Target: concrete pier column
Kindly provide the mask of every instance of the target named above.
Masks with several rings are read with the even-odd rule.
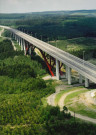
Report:
[[[21,37],[21,52],[23,49],[23,39]]]
[[[27,46],[27,53],[29,54],[30,47],[30,43],[28,41]]]
[[[19,41],[19,47],[21,44],[21,39],[22,38],[18,37]]]
[[[10,34],[11,32],[10,37],[13,38],[13,33],[11,31]]]
[[[61,79],[59,77],[59,62],[56,58],[56,74],[57,80]]]
[[[71,84],[71,69],[72,68],[68,67],[68,84]]]
[[[13,32],[12,34],[12,38],[15,38],[15,36]]]
[[[16,36],[17,43],[19,43],[19,38],[20,37]]]
[[[30,45],[29,50],[29,54],[30,56],[32,52],[31,47]]]
[[[22,39],[22,48],[24,52],[25,41],[26,40]]]
[[[85,87],[89,87],[89,79],[85,77]]]
[[[82,76],[83,75],[79,74],[79,83],[82,84],[83,80],[82,81]]]
[[[68,78],[68,66],[66,64],[66,76],[65,74],[67,80]]]
[[[23,45],[24,55],[26,55],[26,51],[25,40],[23,40]]]
[[[17,36],[15,34],[15,40],[17,40]]]

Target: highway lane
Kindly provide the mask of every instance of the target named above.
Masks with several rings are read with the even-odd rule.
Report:
[[[58,48],[56,48],[44,42],[43,42],[37,39],[36,39],[33,37],[30,36],[26,34],[19,31],[15,30],[15,33],[22,37],[23,36],[23,38],[24,38],[29,41],[30,39],[32,39],[31,44],[33,42],[33,44],[34,44],[39,47],[38,48],[40,48],[43,49],[45,52],[49,53],[48,47],[49,47],[49,49],[52,49],[52,50],[55,49],[55,51],[58,50]],[[84,67],[86,68],[86,66],[83,65],[83,64],[80,64],[81,68],[83,71],[86,71],[86,69],[84,69]],[[91,74],[91,76],[94,76],[95,73],[92,73],[92,69],[87,72],[88,74],[90,73]],[[76,67],[77,64],[79,64],[78,62],[76,64],[74,63],[75,69],[78,69]],[[73,59],[72,58],[70,62],[71,63],[71,67],[72,67],[72,64],[71,61],[73,61]],[[45,47],[47,46],[47,50],[44,50]],[[63,63],[66,63],[68,65],[68,62],[67,63],[63,60]],[[53,52],[51,52],[51,54],[50,54],[52,56],[52,54]],[[79,70],[79,73],[81,73],[81,71]],[[38,43],[39,43],[39,46],[38,46]],[[40,44],[40,42],[42,43]],[[46,44],[46,46],[44,44]],[[64,56],[62,56],[63,58]],[[59,58],[58,60],[60,60]],[[57,52],[58,55],[58,52]],[[44,47],[42,48],[42,47]],[[56,58],[56,56],[55,57]],[[84,66],[82,67],[82,66]],[[74,67],[73,68],[74,69]],[[90,72],[88,73],[88,72]],[[89,78],[89,77],[87,76]],[[92,79],[92,80],[94,80]],[[23,34],[23,35],[22,34]],[[27,38],[27,39],[26,38]],[[34,41],[34,42],[33,41]],[[66,55],[65,55],[66,56]],[[68,59],[68,58],[67,58]],[[68,60],[67,61],[68,61]],[[80,67],[79,68],[80,68]],[[78,70],[77,70],[78,71]],[[91,74],[92,73],[92,74]],[[95,82],[96,82],[96,81]]]
[[[55,48],[53,46],[47,45],[45,46],[45,45],[44,46],[42,42],[41,43],[39,42],[39,48],[43,49],[46,52],[49,53],[52,56],[56,58],[56,54],[59,54],[58,56],[58,60],[61,60],[62,62],[68,65],[68,61],[71,65],[69,65],[70,66],[72,67],[72,65],[73,65],[73,69],[74,69],[74,65],[75,65],[75,68],[78,71],[79,68],[79,73],[81,73],[82,72],[82,69],[85,73],[90,74],[90,76],[87,75],[88,78],[91,78],[92,80],[95,80],[92,78],[92,73],[94,77],[94,74],[91,71],[87,71],[86,69],[82,68],[82,64],[81,64],[77,67],[78,62],[77,64],[76,63],[74,63],[74,61],[72,62],[72,60],[69,61],[69,60],[68,60],[69,58],[64,58],[65,57],[65,55],[62,56],[60,57],[61,54],[59,54],[56,50],[54,50]],[[38,40],[35,40],[35,38],[32,38],[32,41],[34,41],[34,43],[33,44],[35,44],[36,46],[38,46],[37,44],[38,44]],[[22,35],[25,36],[25,38],[27,37],[27,40],[31,42],[30,40],[31,37],[28,36],[26,34]],[[96,78],[96,74],[95,74],[95,78]],[[63,61],[62,61],[62,58],[63,58]],[[96,82],[96,79],[95,79]],[[54,51],[56,51],[54,52]],[[86,67],[84,66],[84,67]],[[81,69],[81,71],[80,70]],[[20,33],[19,33],[20,34]],[[46,49],[45,49],[46,48]],[[54,49],[53,48],[54,48]],[[57,49],[58,50],[58,49]],[[55,53],[55,54],[54,54]],[[61,57],[62,57],[62,58]],[[66,60],[67,59],[67,60]],[[74,65],[73,65],[74,64]],[[81,67],[80,66],[81,66]],[[82,75],[83,75],[83,74]]]
[[[34,40],[36,42],[36,41],[39,42],[39,44],[41,43],[43,45],[43,47],[47,46],[47,47],[50,46],[51,49],[54,49],[59,52],[57,52],[61,54],[66,56],[66,58],[69,58],[72,59],[72,61],[74,61],[77,62],[77,64],[79,64],[82,65],[84,67],[86,66],[86,68],[89,68],[90,69],[91,68],[91,72],[93,72],[94,75],[96,73],[96,66],[88,62],[87,62],[81,59],[76,57],[53,46],[48,44],[48,43],[46,43],[40,40],[30,36],[30,38],[32,38],[32,40]],[[24,32],[25,36],[27,36]],[[44,46],[44,45],[46,45]],[[29,35],[28,35],[29,36]]]
[[[81,64],[83,64],[89,68],[90,68],[95,71],[94,73],[96,73],[96,67],[96,66],[90,63],[79,58],[64,51],[60,49],[55,47],[56,48],[52,48],[59,51],[58,52],[66,56],[67,57],[68,57],[80,63]],[[43,44],[48,45],[48,44],[44,42]]]
[[[90,68],[96,72],[96,66],[90,63],[79,58],[64,51],[60,49],[55,47],[55,49],[54,46],[51,45],[38,39],[33,37],[31,35],[30,38],[32,37],[33,39],[33,40],[43,43],[43,45],[49,46],[54,49],[56,50],[58,50],[58,52],[59,52],[64,55],[65,55],[70,58],[80,63],[81,64],[85,63],[83,64],[88,67],[89,68]],[[26,35],[27,37],[27,34],[23,33]],[[29,36],[29,35],[28,35],[28,36]]]
[[[61,50],[58,51],[58,48],[52,46],[46,43],[46,44],[47,45],[43,44],[43,42],[40,43],[39,41],[39,47],[42,46],[42,47],[47,49],[47,50],[43,50],[47,52],[48,49],[50,50],[51,54],[50,54],[51,56],[53,52],[54,53],[52,50],[56,51],[54,52],[58,54],[59,54],[59,58],[61,54],[62,59],[63,58],[68,60],[67,61],[71,62],[70,63],[75,65],[76,63],[75,62],[77,61],[75,61],[71,58],[71,61],[69,61],[70,59],[69,57],[63,54],[63,56],[61,52],[60,52]],[[78,67],[82,69],[83,67],[84,71],[86,70],[86,66],[84,66],[82,62],[81,65],[78,61],[77,64],[81,67]],[[96,72],[93,70],[90,71],[92,75],[93,74],[96,78]],[[38,43],[38,38],[36,41],[35,38],[31,39],[36,43],[34,44]],[[29,36],[27,37],[28,39],[26,40],[30,40],[29,37]],[[89,66],[88,69],[90,69]],[[21,34],[20,33],[20,35],[21,35]],[[24,36],[24,35],[23,34],[23,36]],[[26,35],[25,36],[26,38]],[[31,38],[31,37],[30,36],[30,38]],[[44,43],[45,43],[46,42],[44,42]],[[49,52],[50,51],[48,51],[48,52]],[[85,69],[84,70],[84,68],[85,68]],[[89,71],[88,70],[88,72],[89,72]],[[58,52],[59,52],[59,53],[58,53]]]
[[[31,43],[37,47],[44,51],[53,57],[54,57],[63,63],[79,72],[81,74],[86,77],[92,81],[96,83],[96,66],[94,66],[94,65],[82,60],[83,59],[80,59],[74,56],[59,49],[40,40],[30,36],[24,33],[14,29],[8,27],[5,29],[9,29],[9,30],[14,32],[17,35],[24,39],[30,43]],[[84,61],[84,66],[83,64]]]

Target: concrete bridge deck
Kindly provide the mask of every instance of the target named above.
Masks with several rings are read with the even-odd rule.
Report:
[[[82,76],[86,77],[85,78],[85,86],[87,87],[89,84],[89,80],[90,80],[95,83],[96,83],[96,66],[79,58],[72,55],[66,52],[51,45],[38,39],[33,37],[18,30],[5,26],[0,26],[1,27],[10,31],[19,38],[20,41],[20,38],[30,43],[31,44],[32,44],[38,48],[45,52],[51,56],[56,59],[56,65],[57,71],[56,69],[57,79],[59,79],[59,73],[58,69],[59,71],[58,63],[59,61],[66,65],[67,69],[66,71],[68,75],[68,83],[71,84],[71,69],[73,69],[77,71],[80,75],[80,82],[82,82]]]

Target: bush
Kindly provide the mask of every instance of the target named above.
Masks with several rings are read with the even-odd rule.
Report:
[[[25,78],[32,77],[36,77],[36,73],[33,68],[28,65],[22,65],[24,64],[20,65],[22,64],[17,64],[13,65],[9,66],[11,65],[8,66],[4,65],[5,66],[0,67],[0,75],[5,76],[3,75],[13,78],[19,78],[17,79],[22,78],[20,79],[24,78],[23,79]]]

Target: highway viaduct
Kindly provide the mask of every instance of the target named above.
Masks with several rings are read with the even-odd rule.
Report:
[[[35,48],[35,47],[38,48],[42,55],[50,72],[53,77],[54,75],[52,69],[56,63],[56,76],[58,81],[62,73],[61,68],[63,64],[66,65],[66,79],[68,80],[68,84],[71,84],[72,82],[71,73],[71,69],[73,69],[79,73],[79,83],[82,83],[83,81],[82,77],[84,77],[85,83],[85,87],[89,87],[89,81],[96,83],[96,66],[86,61],[81,59],[66,52],[49,44],[31,36],[27,34],[16,29],[11,28],[6,26],[1,26],[0,24],[0,28],[1,27],[10,31],[15,39],[19,44],[21,46],[21,50],[23,50],[26,56],[27,52],[28,53],[31,55]],[[47,53],[50,56],[48,61],[46,55]]]

